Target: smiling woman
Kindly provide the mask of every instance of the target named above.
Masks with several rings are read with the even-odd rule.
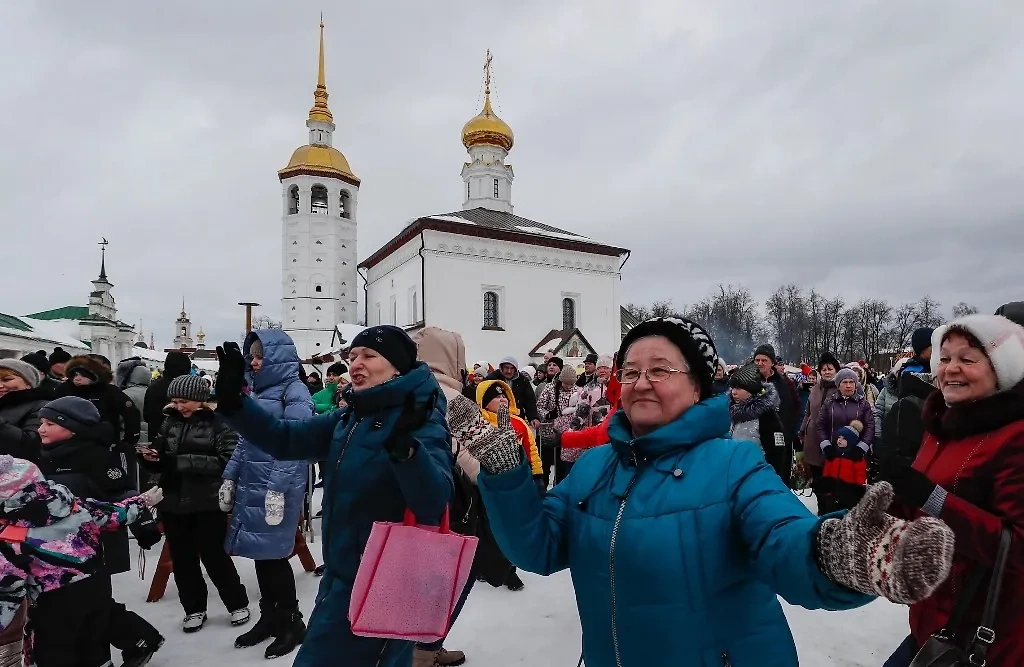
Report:
[[[911,464],[897,455],[883,462],[882,478],[891,482],[904,508],[899,512],[908,517],[922,512],[940,518],[955,532],[957,549],[949,579],[929,597],[910,608],[911,635],[886,665],[906,665],[909,661],[900,661],[900,650],[911,655],[949,622],[951,610],[962,599],[972,573],[992,567],[1003,529],[1010,529],[1014,536],[997,610],[996,642],[987,650],[987,665],[998,667],[1024,664],[1024,608],[1018,602],[1024,592],[1024,380],[1024,328],[1001,316],[974,315],[961,318],[933,332],[932,372],[937,376],[940,390],[927,398],[921,413],[926,433],[915,461]],[[979,594],[971,601],[961,626],[970,636],[979,625],[986,596]]]
[[[777,596],[810,609],[848,609],[867,603],[874,594],[905,602],[922,598],[943,580],[953,554],[949,529],[931,517],[908,523],[884,514],[893,493],[884,483],[869,491],[861,505],[843,517],[814,518],[769,465],[755,442],[728,439],[730,420],[727,397],[711,391],[719,356],[711,338],[701,325],[685,319],[659,318],[639,324],[624,337],[618,356],[622,408],[612,417],[608,429],[611,444],[585,452],[562,482],[539,500],[514,433],[482,423],[477,409],[456,400],[449,405],[448,423],[454,437],[482,464],[479,486],[492,530],[503,552],[518,567],[544,575],[571,569],[584,637],[584,660],[589,667],[696,665],[796,667],[796,649]],[[881,558],[871,548],[883,544]]]

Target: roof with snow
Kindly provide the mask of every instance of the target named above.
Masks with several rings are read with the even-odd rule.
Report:
[[[33,341],[38,341],[42,347],[53,346],[59,346],[72,351],[84,351],[89,349],[89,344],[78,339],[79,329],[77,320],[54,320],[38,319],[31,317],[21,317],[0,313],[0,334]]]
[[[482,208],[467,210],[413,219],[401,232],[360,264],[359,268],[372,268],[423,231],[431,230],[469,236],[502,240],[613,257],[619,257],[630,252],[626,249],[603,244],[584,236],[509,213]]]

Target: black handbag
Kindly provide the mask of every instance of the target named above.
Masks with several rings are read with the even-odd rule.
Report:
[[[1003,529],[999,547],[993,567],[986,601],[980,623],[970,640],[964,644],[957,635],[958,629],[988,569],[979,567],[973,569],[945,627],[930,637],[916,655],[908,667],[984,667],[988,650],[997,639],[993,628],[1006,564],[1012,540],[1012,533],[1007,529]]]

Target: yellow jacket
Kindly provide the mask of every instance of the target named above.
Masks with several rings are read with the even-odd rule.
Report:
[[[497,384],[503,387],[505,395],[509,402],[509,407],[512,424],[528,457],[533,475],[543,475],[543,466],[534,435],[527,422],[514,414],[518,411],[514,395],[511,388],[506,382],[498,380],[487,380],[478,385],[476,391],[476,401],[484,417],[493,425],[497,426],[497,414],[487,410],[482,404],[483,396],[491,385]]]

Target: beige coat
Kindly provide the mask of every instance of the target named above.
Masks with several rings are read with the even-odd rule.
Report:
[[[464,342],[459,334],[434,327],[425,327],[413,333],[412,338],[418,345],[418,359],[428,364],[449,402],[461,393],[463,386],[460,379],[462,369],[466,368]],[[453,436],[452,441],[453,451],[456,455],[456,462],[475,485],[480,471],[480,462],[470,455],[468,451],[461,447],[457,440]]]

